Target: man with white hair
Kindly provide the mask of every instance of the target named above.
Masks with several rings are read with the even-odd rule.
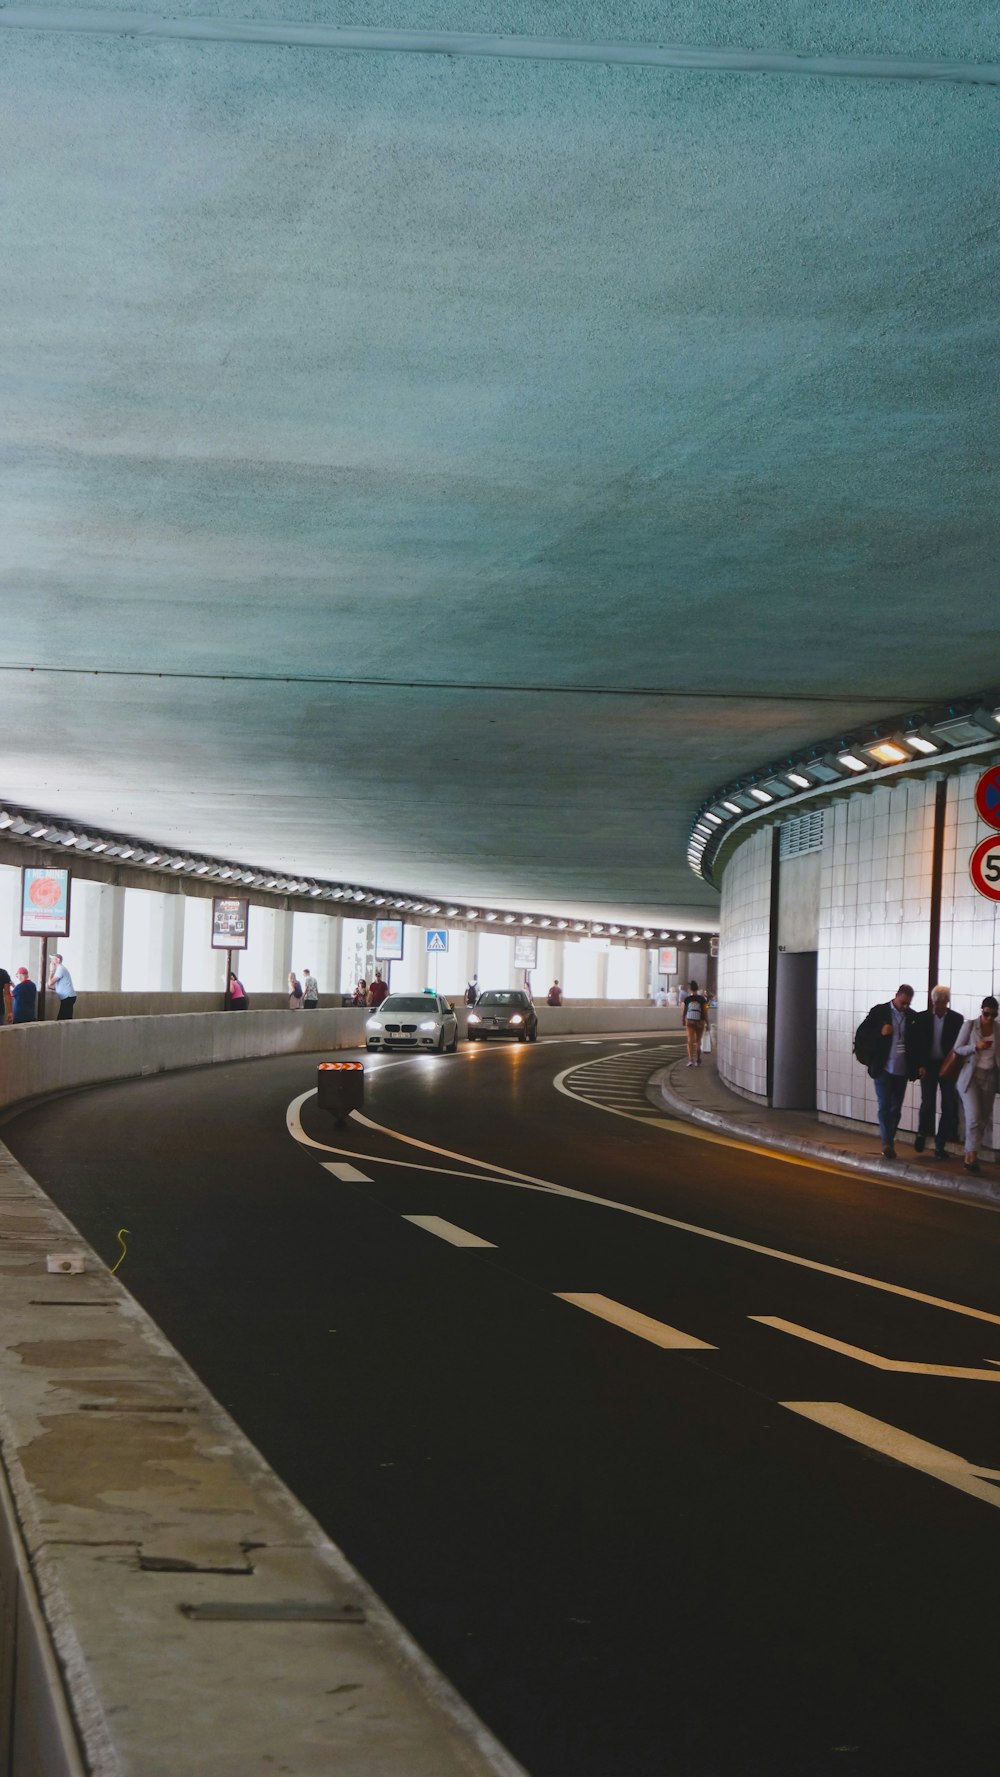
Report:
[[[920,1090],[921,1100],[915,1150],[922,1153],[928,1136],[935,1137],[934,1155],[939,1159],[946,1158],[946,1143],[958,1139],[957,1094],[955,1083],[939,1078],[942,1063],[954,1045],[963,1023],[961,1016],[950,1009],[950,987],[939,984],[932,989],[930,1009],[917,1015]],[[936,1121],[937,1095],[939,1086],[941,1095],[940,1119]]]

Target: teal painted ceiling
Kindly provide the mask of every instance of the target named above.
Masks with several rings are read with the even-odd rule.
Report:
[[[0,32],[0,565],[2,606],[0,795],[47,812],[259,865],[531,910],[676,923],[718,905],[684,860],[692,812],[720,782],[859,722],[1000,682],[995,593],[1000,556],[997,193],[1000,188],[1000,88],[954,81],[836,78],[239,43],[198,36],[210,0],[170,6],[190,32],[171,39],[69,29],[59,8],[20,9]],[[1000,47],[994,10],[945,4],[725,7],[360,0],[360,10],[299,0],[224,0],[214,19],[560,36],[577,44],[641,43],[996,63]]]

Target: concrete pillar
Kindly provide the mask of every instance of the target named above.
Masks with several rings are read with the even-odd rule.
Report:
[[[92,959],[95,976],[95,986],[98,991],[121,992],[124,929],[125,889],[108,884],[98,885],[91,941],[93,946]]]
[[[273,930],[272,991],[287,990],[288,977],[292,967],[293,935],[293,913],[288,910],[275,911]]]
[[[327,1006],[338,1003],[343,955],[343,919],[338,916],[324,916],[317,920],[318,952],[312,967],[319,986],[321,1003]]]
[[[606,1001],[608,997],[608,968],[609,950],[601,950],[596,957],[596,987],[595,996],[598,1000]]]
[[[181,992],[183,982],[184,916],[184,901],[181,895],[166,896],[162,896],[162,915],[160,925],[160,979],[162,991]]]

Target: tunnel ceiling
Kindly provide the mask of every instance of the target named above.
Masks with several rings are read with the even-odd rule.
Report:
[[[66,29],[72,18],[45,6],[0,14],[0,324],[1,796],[59,815],[256,864],[514,907],[675,922],[718,907],[684,861],[692,812],[720,782],[851,725],[1000,681],[996,634],[999,90],[989,84],[722,71],[294,46],[287,21],[557,36],[577,44],[653,42],[864,57],[1000,60],[990,11],[945,4],[820,4],[805,15],[766,0],[747,13],[690,0],[677,6],[366,0],[352,12],[303,0],[218,0],[214,41],[199,26],[212,0],[190,0],[174,39]],[[227,42],[241,19],[275,26],[272,45]]]

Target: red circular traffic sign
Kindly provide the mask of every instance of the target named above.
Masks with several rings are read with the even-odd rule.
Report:
[[[969,866],[971,879],[978,892],[991,901],[1000,902],[1000,831],[979,843],[972,853]]]
[[[980,818],[990,826],[1000,829],[1000,763],[985,771],[978,781],[975,793],[975,805]]]

